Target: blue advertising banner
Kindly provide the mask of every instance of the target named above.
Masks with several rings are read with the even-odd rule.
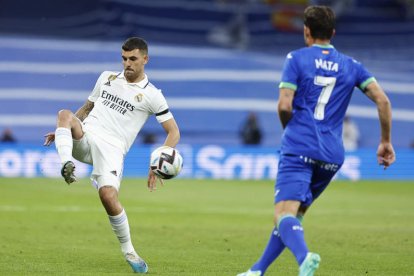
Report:
[[[269,147],[247,147],[237,146],[233,147],[217,145],[204,145],[200,146],[188,145],[181,145],[177,146],[184,160],[184,166],[180,176],[184,178],[240,179],[275,179],[277,172],[277,166],[279,158],[278,149]],[[61,163],[54,147],[46,147],[31,145],[5,144],[0,146],[0,177],[60,177]],[[414,150],[397,150],[397,162],[385,170],[377,164],[375,149],[364,149],[353,152],[348,152],[343,165],[336,177],[340,179],[347,179],[355,181],[361,179],[414,180]],[[150,153],[156,146],[134,145],[125,159],[124,177],[147,177]],[[89,177],[91,170],[91,166],[77,162],[77,177]]]

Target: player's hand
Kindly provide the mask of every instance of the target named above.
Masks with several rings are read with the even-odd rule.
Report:
[[[387,143],[381,142],[378,148],[377,152],[377,156],[378,164],[385,167],[383,168],[385,169],[395,162],[396,157],[395,154],[393,147],[391,143]]]
[[[147,181],[148,188],[151,192],[156,190],[157,186],[157,180],[159,180],[162,187],[164,184],[163,180],[156,175],[154,173],[150,168],[148,175],[148,183]]]
[[[54,132],[51,132],[47,133],[45,136],[44,134],[45,139],[44,146],[49,146],[55,139],[55,134]]]

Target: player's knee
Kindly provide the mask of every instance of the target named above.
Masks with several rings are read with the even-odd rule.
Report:
[[[299,203],[300,202],[292,201],[287,201],[283,202],[280,202],[280,204],[276,204],[275,208],[274,217],[274,224],[277,225],[279,224],[282,218],[287,217],[296,217],[298,213]]]
[[[99,189],[99,195],[102,203],[108,215],[113,216],[119,215],[122,211],[123,208],[118,200],[117,192],[116,189],[110,186],[104,186]]]
[[[112,202],[117,201],[117,192],[113,187],[109,186],[104,186],[99,189],[99,194],[100,198],[103,203],[108,203]]]
[[[63,109],[58,112],[58,119],[61,121],[70,121],[72,118],[72,112],[69,110]]]

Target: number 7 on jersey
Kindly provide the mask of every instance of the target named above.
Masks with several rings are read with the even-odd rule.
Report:
[[[325,111],[325,107],[329,100],[336,83],[336,79],[337,78],[333,77],[315,76],[314,80],[314,84],[323,87],[322,89],[315,108],[314,113],[314,118],[317,120],[322,120],[324,119]]]

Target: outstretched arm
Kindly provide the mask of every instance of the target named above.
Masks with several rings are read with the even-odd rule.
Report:
[[[378,163],[384,166],[384,170],[395,161],[395,153],[391,141],[391,133],[392,117],[391,104],[387,96],[377,82],[372,82],[365,88],[365,93],[377,106],[379,117],[381,129],[381,137],[379,146],[377,151],[377,155]]]
[[[162,125],[167,134],[167,136],[164,143],[165,146],[174,147],[177,145],[180,139],[180,134],[179,129],[174,118],[172,118],[162,123]],[[154,174],[150,168],[148,175],[148,179],[147,184],[150,191],[152,191],[156,189],[156,185],[157,179],[159,179],[161,184],[162,185],[163,185],[163,181]]]

